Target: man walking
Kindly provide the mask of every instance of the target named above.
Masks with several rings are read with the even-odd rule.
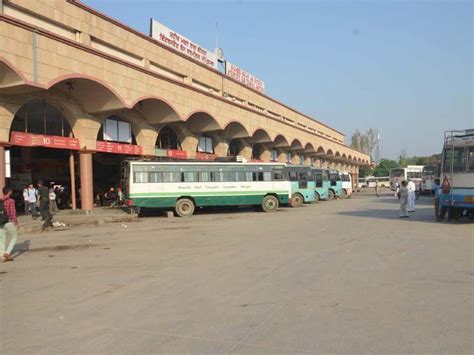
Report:
[[[379,182],[377,179],[375,182],[375,193],[377,197],[380,197],[380,189]]]
[[[38,193],[40,205],[40,212],[42,219],[44,222],[42,228],[43,232],[46,228],[54,226],[52,224],[52,216],[49,210],[49,189],[45,186],[44,185],[42,180],[38,180]]]
[[[415,184],[411,179],[406,186],[407,186],[408,192],[408,212],[415,212],[415,208],[416,190],[416,186]]]
[[[400,218],[409,218],[407,209],[408,205],[409,194],[406,181],[402,181],[402,182],[401,186],[399,190],[400,206]]]
[[[10,255],[15,245],[17,238],[17,227],[19,226],[16,213],[15,205],[15,201],[11,198],[12,194],[12,189],[8,187],[4,187],[2,191],[4,196],[0,201],[0,255],[2,255],[2,261],[5,262],[12,261],[15,259]],[[5,249],[7,236],[11,238],[7,248]]]

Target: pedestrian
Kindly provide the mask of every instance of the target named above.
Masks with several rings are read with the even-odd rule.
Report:
[[[399,198],[399,193],[400,185],[398,179],[395,182],[395,189],[394,198]]]
[[[437,220],[440,221],[439,205],[440,205],[439,193],[440,185],[440,178],[436,179],[433,185],[434,203],[435,215]]]
[[[49,210],[49,189],[45,186],[44,185],[42,180],[38,180],[38,192],[40,208],[40,212],[42,219],[44,222],[42,228],[43,232],[46,228],[52,227],[52,216]]]
[[[380,189],[379,182],[377,179],[375,182],[375,193],[377,197],[380,197]]]
[[[27,189],[28,195],[28,199],[29,209],[32,216],[35,220],[38,216],[37,215],[37,209],[36,209],[38,198],[38,192],[36,188],[35,189],[33,185],[31,182],[28,186],[28,191]]]
[[[2,261],[4,262],[13,261],[14,259],[11,254],[16,242],[17,238],[17,227],[19,226],[17,218],[15,206],[15,202],[12,198],[12,189],[8,187],[4,187],[2,191],[4,196],[0,201],[0,255],[2,255]],[[7,236],[11,238],[7,248],[5,249]]]
[[[118,197],[117,192],[116,192],[114,187],[112,186],[104,195],[105,200],[106,202],[106,206],[115,206],[115,205],[117,202]]]
[[[28,195],[28,185],[25,185],[25,188],[23,190],[23,194],[24,208],[24,212],[26,216],[29,213],[30,209]]]
[[[57,197],[55,192],[54,185],[53,183],[50,184],[49,195],[49,210],[50,214],[54,214],[52,213],[57,212],[58,206],[57,208],[56,199]]]
[[[415,212],[415,208],[416,192],[416,186],[412,179],[407,183],[408,195],[408,212]]]
[[[408,209],[408,204],[409,194],[406,181],[402,181],[401,187],[399,189],[400,209],[400,218],[408,218],[408,212],[407,207]]]
[[[124,201],[124,195],[123,191],[121,187],[118,187],[117,189],[117,193],[119,205],[122,205]]]

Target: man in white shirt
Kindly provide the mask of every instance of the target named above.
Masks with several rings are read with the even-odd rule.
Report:
[[[30,209],[31,214],[33,218],[37,218],[36,205],[38,200],[38,196],[36,188],[34,188],[33,184],[29,184],[27,191],[28,193],[28,201]]]
[[[415,183],[411,180],[410,180],[407,185],[408,193],[408,212],[415,212],[415,207],[416,191],[416,187]]]

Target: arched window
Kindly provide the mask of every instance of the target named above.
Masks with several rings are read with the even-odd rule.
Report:
[[[313,157],[311,157],[311,166],[315,166],[315,158]]]
[[[260,160],[260,159],[262,152],[261,146],[259,144],[255,144],[252,148],[252,156],[251,158],[255,160]]]
[[[165,127],[161,129],[156,142],[156,146],[161,149],[177,149],[181,150],[181,145],[179,139],[177,135],[170,127],[166,126]]]
[[[230,143],[228,149],[228,156],[235,156],[239,155],[242,149],[242,144],[239,140],[233,139]]]
[[[136,144],[134,133],[133,135],[131,124],[120,117],[116,115],[112,115],[104,120],[98,133],[97,140],[104,141],[118,142],[123,143]]]
[[[291,152],[287,152],[286,158],[286,162],[289,163],[291,163],[292,159],[292,154]]]
[[[301,154],[299,158],[300,158],[300,164],[303,165],[305,160],[305,158],[303,154]]]
[[[64,116],[63,111],[50,104],[44,100],[33,100],[23,105],[17,112],[14,117],[11,127],[11,131],[23,132],[35,134],[40,134],[54,136],[60,136],[67,137],[71,136],[72,131],[68,121]]]
[[[271,161],[277,161],[278,157],[278,153],[276,149],[272,149],[271,154]]]
[[[213,154],[214,152],[213,147],[213,143],[212,138],[206,135],[201,135],[199,138],[197,149],[197,153],[198,152]]]

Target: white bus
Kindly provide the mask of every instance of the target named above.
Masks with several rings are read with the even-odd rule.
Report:
[[[271,212],[277,210],[280,204],[290,204],[291,183],[285,180],[283,172],[285,164],[251,163],[165,162],[138,160],[127,160],[122,163],[122,182],[128,206],[136,210],[143,208],[156,208],[173,209],[177,215],[183,217],[192,215],[197,207],[218,206],[258,205],[266,212]]]
[[[422,175],[422,179],[420,192],[424,194],[431,194],[433,189],[433,185],[435,181],[435,179],[439,177],[439,167],[435,165],[429,165],[431,166],[426,166],[423,168]]]
[[[341,179],[342,183],[342,188],[345,192],[345,195],[343,192],[344,197],[347,198],[351,196],[352,194],[352,175],[346,172],[340,172]]]
[[[422,173],[424,166],[422,165],[409,165],[405,168],[395,168],[390,170],[390,184],[391,190],[395,191],[397,182],[399,185],[403,181],[413,180],[415,184],[419,187],[421,184],[422,177]]]

